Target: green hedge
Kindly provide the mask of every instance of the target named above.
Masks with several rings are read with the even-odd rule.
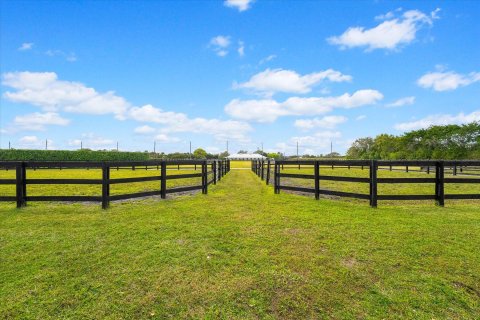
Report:
[[[121,160],[128,161],[141,161],[149,159],[149,154],[142,152],[128,152],[106,151],[102,151],[80,150],[76,151],[56,150],[0,150],[0,161],[25,161],[29,160],[42,161],[112,161],[116,160],[121,161]]]

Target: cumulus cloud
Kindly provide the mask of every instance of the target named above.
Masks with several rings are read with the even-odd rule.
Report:
[[[480,109],[469,114],[460,113],[456,115],[445,114],[431,115],[419,120],[409,122],[399,123],[394,126],[396,130],[404,131],[408,131],[426,128],[435,125],[464,124],[473,122],[480,121]]]
[[[394,12],[388,13],[380,18],[385,21],[370,29],[363,27],[350,27],[344,33],[339,36],[333,36],[326,39],[330,44],[339,46],[342,50],[357,47],[365,47],[367,51],[371,51],[377,49],[395,50],[401,46],[411,43],[416,37],[417,32],[423,27],[433,25],[433,21],[438,18],[438,13],[440,9],[437,9],[429,14],[416,10],[410,10],[403,13],[400,17],[396,17]]]
[[[134,107],[129,110],[128,117],[137,121],[155,123],[165,125],[159,130],[163,133],[184,132],[188,132],[209,134],[220,140],[225,139],[244,141],[248,140],[246,134],[252,130],[252,127],[247,123],[239,121],[199,118],[189,118],[186,114],[173,112],[167,112],[155,107],[151,105],[147,105],[140,107]]]
[[[83,148],[87,148],[96,150],[107,149],[113,149],[116,147],[116,143],[114,140],[97,135],[93,133],[83,133],[80,138],[67,141],[69,146],[78,147],[82,146]]]
[[[324,80],[327,80],[333,82],[340,82],[351,81],[352,77],[349,75],[345,75],[338,71],[332,69],[328,69],[324,71],[316,72],[304,75],[303,76],[292,70],[276,69],[267,69],[251,77],[249,81],[242,83],[234,83],[234,88],[249,89],[255,92],[267,95],[267,96],[272,95],[277,92],[294,93],[306,93],[310,92],[313,86]]]
[[[210,46],[215,53],[219,56],[221,57],[225,57],[228,53],[228,49],[231,43],[230,36],[227,36],[219,35],[215,37],[213,37],[210,41]]]
[[[411,96],[407,97],[401,98],[393,102],[386,105],[388,107],[399,107],[407,105],[411,105],[414,104],[415,100],[415,98],[414,96]]]
[[[156,131],[155,128],[151,127],[147,125],[143,125],[145,126],[141,126],[134,129],[134,132],[138,134],[150,134]]]
[[[436,91],[443,91],[454,90],[460,87],[469,85],[474,83],[480,81],[480,72],[472,72],[468,74],[460,74],[455,72],[449,71],[451,72],[431,72],[427,73],[421,77],[417,80],[417,84],[421,87],[426,88],[430,88]]]
[[[24,51],[31,50],[33,47],[34,43],[22,43],[22,45],[17,49],[20,51]]]
[[[47,144],[48,149],[51,150],[57,149],[56,148],[52,140],[48,139],[44,140],[32,135],[33,136],[24,136],[19,139],[19,144],[17,148],[24,149],[45,149],[45,148]]]
[[[239,41],[238,43],[238,47],[237,51],[240,57],[243,57],[245,54],[245,48],[244,43],[243,41]]]
[[[57,74],[53,72],[11,72],[3,74],[2,80],[2,84],[15,90],[6,92],[2,95],[6,99],[18,103],[28,103],[40,107],[47,112],[55,112],[62,111],[76,113],[93,114],[97,115],[104,114],[113,114],[119,119],[123,118],[123,115],[131,105],[123,98],[118,96],[112,91],[101,93],[92,88],[88,87],[81,83],[68,81],[59,80]]]
[[[228,7],[237,9],[240,13],[241,12],[248,10],[253,2],[253,0],[225,0],[224,3],[224,5]]]
[[[360,115],[355,118],[356,121],[360,121],[365,119],[368,117],[365,115]]]
[[[246,120],[251,120],[261,122],[272,122],[281,116],[311,116],[324,114],[329,112],[336,108],[352,108],[374,104],[384,97],[379,91],[367,89],[357,91],[352,94],[346,93],[340,96],[328,97],[291,97],[282,102],[278,102],[272,99],[250,100],[243,100],[235,99],[229,102],[224,108],[225,112],[235,118]]]
[[[316,128],[323,128],[332,129],[336,127],[336,126],[345,122],[349,119],[343,116],[337,116],[333,115],[331,116],[326,116],[321,118],[305,119],[299,119],[295,121],[294,126],[303,130],[310,130]]]
[[[23,130],[31,130],[38,131],[45,130],[46,125],[52,125],[65,126],[69,124],[71,120],[61,117],[58,113],[52,112],[42,113],[37,112],[33,113],[14,117],[14,125]]]

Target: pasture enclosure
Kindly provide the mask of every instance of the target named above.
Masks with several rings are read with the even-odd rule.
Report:
[[[445,200],[472,199],[480,199],[480,161],[465,160],[461,161],[406,161],[358,160],[292,160],[276,161],[268,160],[266,161],[252,161],[251,168],[258,176],[268,184],[273,182],[274,190],[277,194],[282,190],[314,194],[317,200],[323,195],[369,200],[370,206],[376,207],[379,200],[399,201],[404,200],[433,200],[440,206],[444,206]]]
[[[108,208],[111,201],[128,199],[159,195],[164,200],[168,194],[200,190],[207,195],[209,185],[218,181],[230,170],[229,160],[150,160],[148,161],[106,161],[102,162],[72,161],[51,162],[45,161],[16,161],[0,162],[0,201],[9,201],[16,202],[18,208],[24,207],[30,201],[102,202],[102,209]],[[70,195],[60,194],[70,192]],[[82,188],[77,187],[82,184]]]

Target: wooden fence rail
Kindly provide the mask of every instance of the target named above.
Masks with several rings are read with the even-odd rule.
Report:
[[[413,160],[397,161],[367,160],[285,160],[281,161],[265,160],[253,160],[250,169],[269,185],[273,177],[274,192],[278,194],[282,190],[294,191],[314,194],[317,201],[323,195],[346,197],[369,200],[370,206],[376,207],[379,200],[434,200],[440,206],[444,206],[445,199],[480,199],[480,194],[445,194],[445,184],[480,184],[480,178],[458,178],[459,168],[463,171],[472,168],[474,172],[480,165],[480,161],[463,160],[459,161],[436,161],[432,160],[418,161]],[[378,193],[378,184],[405,184],[403,183],[422,184],[434,184],[434,194],[384,195]],[[419,167],[425,170],[413,170],[426,173],[435,172],[435,178],[422,178],[418,177],[406,178],[378,178],[377,174],[380,169],[390,170],[394,167],[405,167],[407,173],[409,167]],[[357,183],[369,183],[369,194],[322,189],[321,180]],[[321,166],[327,166],[333,168],[359,168],[369,170],[369,178],[356,177],[321,175]],[[307,179],[314,180],[314,188],[281,184],[282,178]],[[299,168],[303,167],[313,168],[313,174],[297,174],[280,172],[285,168]],[[453,178],[444,178],[447,170],[452,172]]]
[[[12,161],[0,162],[0,169],[12,170],[16,171],[15,179],[0,179],[0,185],[16,185],[16,196],[0,195],[0,201],[9,201],[16,202],[18,208],[26,206],[28,201],[67,201],[71,202],[82,201],[102,202],[102,209],[108,208],[111,201],[159,195],[163,200],[167,194],[197,190],[202,190],[202,194],[207,194],[209,185],[218,181],[230,170],[230,160],[151,160],[149,161],[113,161],[99,162],[77,161]],[[73,196],[51,195],[29,196],[27,190],[27,185],[66,185],[64,184],[85,185],[101,185],[101,195],[91,196]],[[102,169],[102,179],[27,179],[27,169],[63,169]],[[159,186],[158,190],[140,192],[116,195],[110,195],[110,185],[115,184],[126,184],[138,182],[150,182],[159,180]],[[155,169],[160,171],[160,175],[156,176],[121,178],[110,179],[110,171],[128,168],[134,170],[139,167],[147,170]],[[167,188],[167,180],[194,178],[201,178],[201,184],[171,188]],[[178,169],[183,168],[197,170],[197,166],[202,169],[200,173],[176,174],[167,174],[167,168],[173,166]]]

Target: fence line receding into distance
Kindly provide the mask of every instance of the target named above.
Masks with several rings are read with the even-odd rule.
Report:
[[[78,161],[8,161],[0,162],[0,168],[4,170],[15,170],[16,174],[15,179],[0,179],[0,185],[15,185],[15,196],[0,195],[0,201],[9,201],[16,202],[18,208],[23,207],[30,201],[38,201],[101,202],[103,210],[109,207],[110,201],[121,200],[158,195],[163,199],[169,194],[197,190],[201,190],[205,195],[208,191],[208,185],[217,183],[230,169],[230,160],[150,160],[148,161],[108,161],[100,162]],[[101,185],[101,195],[88,196],[82,195],[65,196],[59,195],[41,195],[29,196],[27,185],[65,185],[67,184],[78,185]],[[44,169],[101,169],[102,179],[28,179],[27,170],[41,170]],[[150,182],[152,181],[160,181],[157,190],[115,195],[110,195],[110,186],[116,184],[126,184],[140,182]],[[119,178],[110,179],[110,170],[133,170],[137,169],[154,170],[160,171],[159,175],[152,176]],[[167,188],[167,180],[189,178],[201,178],[201,184],[191,185],[171,188]],[[179,170],[183,168],[196,171],[201,169],[201,172],[182,174],[167,174],[167,166],[171,172],[173,166]]]
[[[418,161],[412,160],[393,161],[371,160],[285,160],[281,161],[265,160],[253,160],[251,168],[258,176],[268,184],[273,183],[275,194],[283,190],[314,194],[317,201],[322,195],[355,198],[369,200],[370,206],[376,207],[379,200],[435,200],[439,206],[444,206],[445,199],[480,199],[480,193],[466,193],[445,194],[445,184],[480,184],[480,178],[471,177],[480,175],[480,161],[463,160],[459,161],[433,160]],[[378,184],[410,184],[432,184],[434,189],[432,194],[378,194]],[[369,184],[369,193],[348,192],[321,188],[321,181],[332,181]],[[369,169],[369,177],[358,177],[331,175],[323,175],[322,172],[327,168]],[[378,177],[378,170],[413,172],[421,172],[434,175],[434,177],[410,177],[406,178],[392,177]],[[303,179],[314,180],[313,187],[298,186],[285,184],[282,179]],[[291,173],[281,172],[285,169],[292,169],[294,168],[313,169],[313,174]],[[445,171],[452,176],[445,177]],[[460,176],[470,176],[469,178]]]

